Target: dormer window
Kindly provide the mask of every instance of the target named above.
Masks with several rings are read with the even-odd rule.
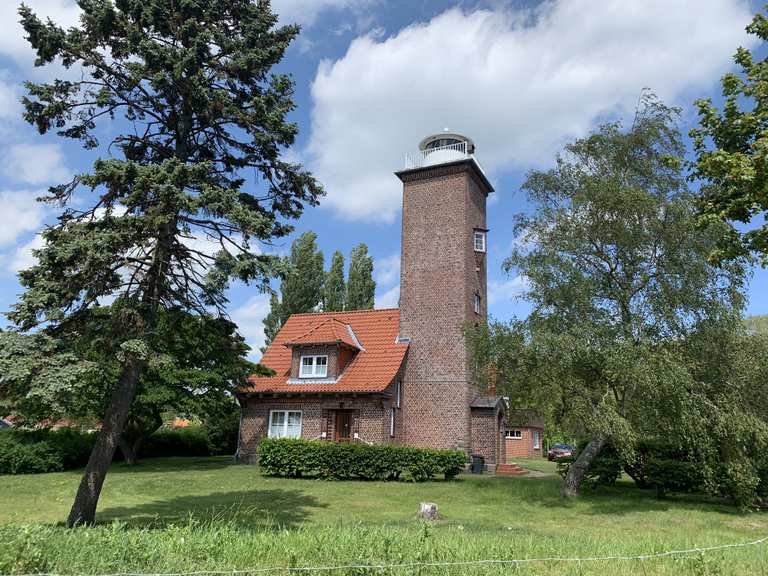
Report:
[[[316,356],[301,356],[300,373],[300,378],[323,378],[327,376],[328,355],[320,355]]]
[[[486,242],[487,232],[483,230],[474,230],[474,251],[484,253],[487,251]]]

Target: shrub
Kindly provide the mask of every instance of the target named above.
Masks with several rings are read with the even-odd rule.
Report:
[[[0,474],[20,474],[50,472],[63,470],[64,468],[61,458],[47,442],[26,442],[21,440],[11,431],[0,432]]]
[[[205,430],[199,426],[192,425],[185,428],[175,429],[162,429],[149,436],[142,446],[141,453],[141,458],[183,456],[209,456],[212,451]]]
[[[293,439],[274,439],[266,438],[259,445],[259,463],[264,474],[291,477],[311,476],[329,479],[397,480],[405,473],[413,481],[425,481],[442,474],[446,479],[452,479],[464,469],[466,456],[463,452],[450,450],[435,450],[386,445],[349,444]]]

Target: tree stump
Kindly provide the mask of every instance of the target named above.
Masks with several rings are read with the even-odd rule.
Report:
[[[439,520],[440,517],[437,504],[430,502],[421,502],[418,517],[423,519],[432,521]]]

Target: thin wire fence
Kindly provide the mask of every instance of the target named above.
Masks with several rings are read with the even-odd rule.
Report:
[[[140,572],[120,572],[116,573],[79,575],[55,573],[0,574],[0,576],[222,576],[226,575],[233,576],[249,574],[259,574],[279,572],[298,573],[325,572],[345,570],[386,570],[423,568],[520,565],[538,563],[573,563],[611,561],[643,561],[670,557],[687,556],[709,552],[762,545],[768,542],[768,536],[750,542],[736,543],[636,555],[624,555],[573,557],[552,557],[509,559],[494,559],[441,562],[416,562],[393,564],[352,564],[329,566],[309,566],[297,567],[279,566],[236,570],[144,573]]]

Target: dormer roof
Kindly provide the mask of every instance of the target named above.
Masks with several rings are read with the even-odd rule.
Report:
[[[282,344],[287,347],[291,347],[315,344],[335,344],[344,345],[359,351],[361,347],[350,324],[345,323],[333,316],[332,316],[309,329],[307,332]]]
[[[237,389],[237,394],[286,393],[375,393],[385,391],[394,380],[400,370],[408,349],[408,343],[398,339],[400,311],[395,309],[364,310],[341,312],[294,314],[286,322],[267,349],[259,363],[275,371],[276,375],[267,377],[251,376],[248,384]],[[354,347],[358,350],[344,370],[333,383],[314,382],[296,383],[290,381],[291,363],[294,345],[336,343]]]

